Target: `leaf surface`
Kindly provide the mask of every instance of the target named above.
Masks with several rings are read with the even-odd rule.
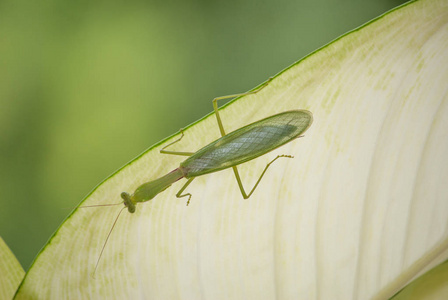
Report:
[[[34,262],[17,295],[17,299],[37,298],[42,299],[135,299],[384,299],[392,296],[415,278],[448,258],[448,190],[446,186],[448,171],[448,2],[440,0],[421,0],[410,3],[390,12],[336,40],[278,74],[268,86],[258,93],[240,98],[223,108],[221,116],[227,132],[273,114],[292,109],[307,109],[313,113],[315,121],[304,137],[239,168],[245,186],[253,185],[268,162],[278,154],[294,155],[295,159],[275,161],[250,200],[243,200],[231,170],[199,177],[186,190],[193,195],[189,206],[174,196],[184,183],[177,182],[150,202],[139,204],[135,214],[121,214],[93,280],[92,274],[106,236],[120,207],[77,209],[69,216]],[[158,149],[178,138],[177,134],[154,146],[103,182],[83,201],[82,205],[119,203],[121,191],[132,192],[143,183],[161,176],[175,168],[185,158],[159,154]],[[195,151],[220,137],[214,115],[208,115],[185,130],[185,138],[172,150]]]
[[[17,288],[24,277],[25,273],[19,262],[1,237],[0,238],[0,299],[12,299]]]

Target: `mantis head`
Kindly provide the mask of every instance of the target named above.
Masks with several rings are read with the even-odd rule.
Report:
[[[124,201],[124,206],[128,208],[129,213],[134,213],[136,209],[135,204],[136,203],[132,201],[132,197],[127,193],[122,191],[121,196]]]

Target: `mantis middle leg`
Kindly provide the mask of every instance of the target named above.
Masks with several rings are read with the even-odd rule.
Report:
[[[190,202],[192,195],[191,193],[182,194],[182,193],[189,185],[192,181],[193,181],[194,177],[193,178],[189,178],[187,182],[184,185],[178,192],[176,195],[177,198],[180,198],[188,196],[187,204],[186,205],[188,206]]]
[[[183,129],[180,129],[181,135],[182,136],[178,139],[163,147],[160,151],[160,153],[165,154],[175,155],[186,156],[190,156],[194,154],[194,152],[187,152],[171,151],[163,150],[170,146],[180,141],[184,136]]]

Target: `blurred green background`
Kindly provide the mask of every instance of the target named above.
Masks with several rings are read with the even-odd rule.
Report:
[[[156,142],[212,111],[211,100],[215,97],[249,90],[316,49],[405,1],[391,0],[348,0],[206,1],[196,0],[174,1],[42,1],[2,0],[0,4],[0,146],[1,156],[0,179],[0,234],[26,269],[54,231],[75,206],[102,180]]]

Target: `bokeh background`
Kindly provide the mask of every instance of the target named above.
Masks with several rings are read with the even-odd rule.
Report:
[[[215,97],[249,90],[306,55],[348,31],[405,2],[397,0],[288,0],[266,1],[261,0],[217,1],[194,0],[172,1],[73,1],[51,0],[42,1],[0,0],[0,234],[27,270],[34,257],[73,208],[100,182],[153,144],[212,111],[211,100]]]

